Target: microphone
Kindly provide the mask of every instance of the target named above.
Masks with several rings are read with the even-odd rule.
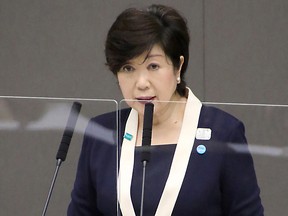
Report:
[[[143,123],[142,142],[142,157],[141,161],[143,162],[144,161],[149,162],[150,158],[150,154],[149,147],[151,146],[152,128],[153,118],[154,104],[152,103],[147,103],[145,104],[144,117]]]
[[[146,167],[146,163],[149,162],[150,158],[150,148],[151,144],[152,128],[153,118],[154,104],[152,103],[147,103],[145,104],[144,117],[143,123],[142,142],[142,149],[141,160],[143,164],[143,173],[142,180],[141,197],[140,216],[143,216],[144,201],[145,183]]]
[[[56,157],[57,161],[56,168],[53,177],[48,194],[45,205],[42,212],[42,216],[45,216],[48,206],[52,193],[55,183],[59,170],[60,166],[63,161],[65,161],[70,144],[72,136],[73,135],[76,124],[82,105],[82,104],[78,102],[74,102],[71,108],[71,109],[66,126],[62,138]]]
[[[71,108],[66,127],[64,131],[60,145],[57,153],[56,158],[58,160],[65,161],[70,144],[76,123],[82,106],[82,104],[78,102],[74,102]]]

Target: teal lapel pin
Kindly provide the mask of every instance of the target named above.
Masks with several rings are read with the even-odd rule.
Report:
[[[125,133],[124,138],[130,141],[132,140],[133,136],[131,134],[127,133]]]

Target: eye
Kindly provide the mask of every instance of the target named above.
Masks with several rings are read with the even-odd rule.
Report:
[[[151,70],[158,70],[160,66],[157,64],[153,63],[151,64],[147,67]]]
[[[126,72],[130,72],[134,71],[134,68],[130,65],[124,65],[121,69],[120,71]]]

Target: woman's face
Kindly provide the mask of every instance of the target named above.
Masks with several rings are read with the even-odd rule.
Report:
[[[159,45],[154,45],[149,53],[144,53],[136,58],[132,59],[124,65],[117,74],[118,81],[123,95],[124,99],[132,101],[127,101],[128,105],[133,108],[137,110],[139,114],[143,114],[144,106],[147,101],[179,101],[181,97],[176,91],[177,81],[177,77],[180,77],[180,71],[184,60],[183,56],[179,57],[181,62],[179,69],[175,69],[173,65],[171,60],[167,57],[162,49]],[[161,110],[170,103],[155,103],[154,113],[156,114],[157,110]]]

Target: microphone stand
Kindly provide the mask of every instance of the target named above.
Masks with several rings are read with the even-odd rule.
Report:
[[[62,160],[60,159],[58,159],[56,165],[56,167],[53,177],[50,187],[49,191],[45,204],[42,214],[42,216],[45,216],[50,200],[54,186],[56,181],[60,166],[61,166]]]
[[[141,195],[141,201],[140,212],[140,216],[143,216],[144,198],[145,188],[145,183],[146,169],[147,161],[143,161],[143,173],[142,180]]]
[[[60,167],[63,161],[65,161],[70,144],[74,130],[82,105],[82,104],[78,102],[74,102],[71,108],[66,127],[63,134],[62,139],[56,156],[57,164],[56,162],[56,167],[52,180],[47,198],[42,212],[42,216],[45,216],[50,200],[52,194],[59,170]]]
[[[153,115],[154,104],[152,103],[146,103],[145,105],[144,116],[143,125],[142,144],[142,156],[141,154],[142,159],[141,160],[143,164],[143,174],[142,178],[141,197],[140,216],[143,216],[144,201],[145,187],[146,167],[146,166],[150,159],[150,154],[151,154],[150,150],[152,133]]]

